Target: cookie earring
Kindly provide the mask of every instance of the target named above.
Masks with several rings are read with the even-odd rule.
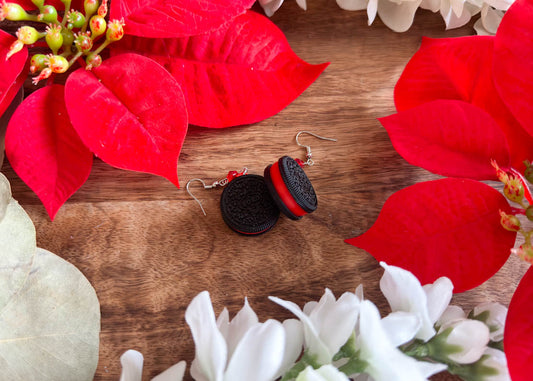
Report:
[[[189,180],[186,187],[188,194],[200,205],[202,212],[206,215],[205,211],[201,203],[191,192],[189,187],[192,182],[197,181],[201,183],[204,189],[210,189],[218,187],[225,187],[221,195],[220,206],[223,219],[232,230],[245,235],[257,235],[268,231],[275,225],[281,212],[293,220],[297,220],[317,209],[317,198],[313,186],[302,168],[314,164],[310,147],[299,142],[300,135],[305,133],[323,140],[336,141],[335,139],[323,137],[307,131],[301,131],[296,136],[296,143],[306,149],[306,161],[285,156],[281,157],[277,162],[266,167],[263,176],[248,174],[245,167],[241,172],[230,171],[225,178],[208,185],[201,179],[197,178]]]

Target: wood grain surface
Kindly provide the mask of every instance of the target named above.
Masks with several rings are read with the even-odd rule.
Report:
[[[344,239],[364,233],[374,222],[385,200],[395,191],[436,176],[406,163],[394,150],[386,132],[377,119],[394,112],[393,89],[405,65],[418,47],[422,36],[449,37],[473,33],[472,24],[453,31],[446,31],[441,15],[419,10],[411,30],[401,34],[389,31],[378,18],[369,28],[365,12],[342,11],[333,0],[309,0],[307,11],[303,11],[292,1],[287,1],[272,19],[283,31],[295,52],[309,63],[332,62],[323,74],[297,99],[277,115],[254,125],[222,129],[190,128],[179,161],[178,170],[182,188],[178,189],[161,177],[116,169],[96,159],[89,181],[59,210],[55,221],[51,222],[39,200],[5,162],[2,169],[11,182],[14,196],[25,208],[36,225],[38,245],[59,255],[77,266],[94,285],[101,304],[102,321],[100,357],[95,380],[118,380],[120,372],[119,356],[129,348],[141,351],[145,357],[144,375],[147,380],[180,360],[191,362],[194,356],[194,345],[183,315],[189,302],[201,290],[209,290],[217,315],[225,305],[233,313],[239,310],[246,296],[260,318],[288,318],[291,314],[266,299],[271,294],[300,304],[320,297],[327,286],[338,296],[363,282],[366,296],[379,304],[383,313],[388,312],[378,284],[382,272],[376,260],[366,252],[344,243]],[[272,231],[256,238],[236,235],[224,224],[218,206],[221,190],[203,190],[194,185],[195,194],[200,198],[207,213],[204,218],[199,207],[185,191],[186,181],[198,177],[210,182],[222,178],[229,171],[248,167],[250,173],[262,174],[265,167],[284,155],[303,158],[306,152],[295,144],[294,136],[300,129],[339,139],[334,143],[303,136],[302,141],[311,144],[316,164],[306,170],[318,194],[319,206],[316,212],[296,222],[282,217]],[[479,288],[455,296],[452,302],[468,309],[481,301],[492,300],[507,304],[527,266],[512,256],[502,270]],[[433,379],[452,380],[452,376],[440,375]]]

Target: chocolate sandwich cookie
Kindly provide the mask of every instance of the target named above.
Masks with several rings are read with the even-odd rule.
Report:
[[[306,214],[313,212],[317,207],[317,198],[313,186],[304,171],[295,160],[287,156],[283,156],[275,163],[265,168],[264,174],[266,183],[272,197],[279,208],[284,214],[290,218],[295,220],[299,219]]]
[[[225,222],[230,228],[239,233],[247,235],[257,235],[265,232],[271,229],[276,223],[279,217],[280,212],[269,192],[264,177],[257,175],[243,175],[232,180],[225,188],[222,194],[220,204],[222,216]]]

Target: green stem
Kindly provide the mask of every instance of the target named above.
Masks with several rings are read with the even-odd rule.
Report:
[[[113,42],[111,41],[106,39],[93,53],[96,55],[98,54],[111,43]]]
[[[366,368],[367,368],[368,364],[367,362],[358,358],[351,358],[347,363],[339,367],[339,370],[348,376],[350,376],[357,373],[363,373]]]
[[[69,62],[69,67],[70,67],[75,63],[77,59],[81,57],[83,54],[82,52],[78,52],[75,56],[73,56]]]

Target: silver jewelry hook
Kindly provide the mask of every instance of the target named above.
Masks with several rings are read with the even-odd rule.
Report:
[[[189,195],[199,204],[204,216],[206,216],[206,213],[201,203],[198,198],[193,195],[190,190],[190,186],[191,182],[195,181],[199,181],[202,185],[204,189],[210,189],[218,187],[223,187],[228,184],[231,180],[229,174],[233,172],[235,177],[246,175],[248,170],[245,166],[240,172],[232,171],[228,172],[228,176],[222,179],[215,181],[210,185],[206,185],[206,183],[202,179],[198,178],[194,178],[189,180],[186,185],[186,189]]]
[[[310,146],[300,143],[299,140],[300,135],[305,133],[313,136],[320,139],[325,140],[336,142],[338,140],[337,139],[325,137],[319,135],[308,131],[301,131],[297,133],[296,138],[296,143],[300,146],[306,148],[306,155],[307,161],[304,163],[309,166],[310,166],[314,165],[314,161],[312,159],[312,154]]]
[[[206,215],[206,213],[203,207],[201,202],[199,201],[197,197],[194,196],[191,192],[189,188],[191,182],[195,181],[199,181],[202,185],[204,189],[208,189],[213,187],[212,185],[210,186],[205,184],[205,183],[202,179],[198,178],[194,178],[190,180],[189,180],[186,185],[186,189],[188,193],[199,205],[205,217]]]

